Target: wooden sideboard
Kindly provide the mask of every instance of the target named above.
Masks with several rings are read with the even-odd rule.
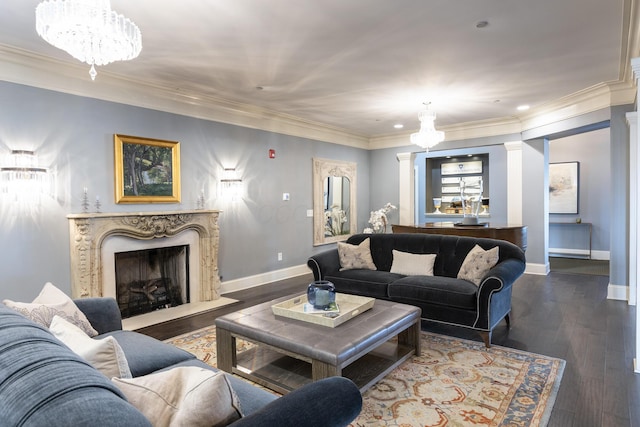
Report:
[[[456,225],[452,222],[436,222],[417,225],[392,225],[392,229],[393,233],[423,233],[453,235],[466,236],[504,240],[514,243],[526,252],[527,244],[527,226],[517,225],[498,225],[488,224],[485,226],[460,226]]]

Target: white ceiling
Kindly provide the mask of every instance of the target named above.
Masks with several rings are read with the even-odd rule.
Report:
[[[436,128],[462,123],[517,116],[516,106],[527,103],[534,108],[601,83],[626,81],[630,86],[628,29],[630,9],[633,0],[165,0],[112,0],[112,8],[137,23],[143,35],[143,50],[137,59],[99,67],[95,85],[101,85],[100,77],[114,75],[199,99],[222,99],[277,112],[329,126],[358,136],[371,137],[418,129],[417,115],[424,101],[430,101],[437,112]],[[36,33],[34,12],[39,0],[1,0],[0,5],[0,45],[15,48],[24,55],[75,63],[74,59],[40,39]],[[487,28],[475,28],[478,21],[489,21]],[[77,79],[89,80],[88,67]],[[393,130],[394,123],[404,123],[405,130]]]

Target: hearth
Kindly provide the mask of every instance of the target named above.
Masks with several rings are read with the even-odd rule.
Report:
[[[189,245],[166,247],[114,253],[115,266],[116,298],[123,318],[148,313],[154,311],[178,306],[189,302]]]

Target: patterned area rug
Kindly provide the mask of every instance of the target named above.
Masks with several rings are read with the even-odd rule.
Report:
[[[486,349],[482,343],[422,332],[422,355],[409,359],[364,393],[362,414],[350,425],[354,427],[371,426],[395,426],[399,427],[422,426],[546,426],[560,385],[565,362],[562,360],[497,346]],[[213,367],[216,359],[215,326],[198,330],[166,341],[194,354]],[[237,342],[239,352],[251,344]]]

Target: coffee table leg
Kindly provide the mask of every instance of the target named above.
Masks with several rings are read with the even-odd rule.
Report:
[[[342,375],[342,370],[332,365],[314,359],[312,362],[312,380],[315,381],[325,378]]]
[[[415,349],[415,355],[420,357],[421,353],[420,325],[419,321],[398,334],[398,343],[401,345],[405,345]]]
[[[236,340],[229,331],[218,327],[216,331],[217,363],[217,367],[223,371],[231,373],[233,368],[237,364],[236,353]]]

